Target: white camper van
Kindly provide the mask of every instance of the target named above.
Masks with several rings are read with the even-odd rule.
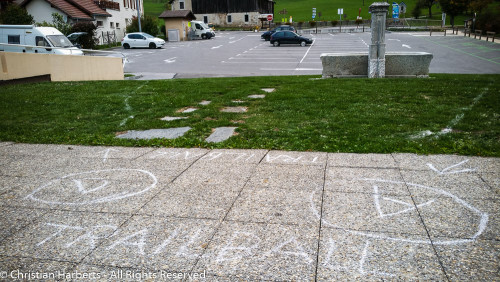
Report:
[[[64,55],[83,55],[83,52],[72,44],[65,35],[58,30],[52,27],[36,27],[32,25],[0,25],[0,51],[12,52],[35,53],[55,54]]]
[[[191,30],[192,38],[195,39],[211,39],[209,38],[215,37],[215,32],[203,22],[201,21],[191,21]]]

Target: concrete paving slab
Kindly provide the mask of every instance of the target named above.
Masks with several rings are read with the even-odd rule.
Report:
[[[217,143],[225,141],[234,135],[235,131],[238,127],[219,127],[214,129],[214,132],[204,141],[211,143]]]
[[[165,189],[153,199],[144,206],[138,213],[141,214],[168,217],[195,218],[220,220],[224,218],[238,196],[238,191],[219,185],[208,185],[171,185]]]
[[[43,260],[24,257],[18,257],[0,256],[0,266],[2,269],[2,280],[9,281],[69,281],[78,276],[78,273],[74,272],[75,263],[64,262],[49,260]]]
[[[303,226],[314,226],[319,227],[319,218],[315,217],[310,211],[310,205],[309,201],[313,201],[315,206],[321,206],[321,198],[317,197],[310,200],[311,192],[307,190],[291,189],[280,189],[258,188],[247,186],[243,191],[241,195],[235,202],[228,215],[227,220],[243,222],[262,223],[268,223],[291,224]]]
[[[247,101],[237,100],[232,100],[232,103],[244,103]]]
[[[184,272],[189,272],[204,251],[215,229],[217,222],[212,220],[171,219],[143,216],[135,216],[116,231],[113,236],[108,238],[82,261],[86,264],[161,270]]]
[[[445,270],[450,280],[455,281],[490,281],[498,278],[499,263],[500,243],[499,241],[476,240],[467,244],[445,245],[440,245],[436,246],[436,250],[439,256]]]
[[[397,168],[397,164],[392,156],[387,154],[361,154],[339,153],[329,153],[328,156],[328,166],[335,167],[349,167],[382,168]]]
[[[206,270],[208,275],[214,275],[224,277],[232,277],[233,279],[274,281],[279,280],[314,280],[315,272],[317,249],[318,232],[317,228],[302,226],[271,224],[251,224],[235,222],[225,222],[216,233],[200,260],[193,270],[199,272]]]
[[[204,162],[208,164],[213,163],[220,163],[218,162],[227,163],[239,163],[258,164],[268,152],[267,150],[249,150],[227,149],[215,149],[210,151],[198,160],[198,162]]]
[[[128,133],[118,135],[117,138],[124,139],[153,139],[157,138],[174,139],[182,136],[192,128],[188,127],[179,127],[181,128],[158,129],[153,129],[142,131],[137,131],[133,130],[126,132]]]
[[[271,93],[275,91],[275,88],[265,88],[261,89],[261,90],[267,93]]]
[[[434,196],[414,196],[416,203],[428,202],[431,204],[417,208],[429,234],[436,245],[441,244],[447,244],[475,239],[500,240],[500,201],[484,199],[461,199],[455,196],[450,196],[436,193]],[[447,237],[444,239],[439,239],[443,237]]]
[[[198,108],[187,107],[189,108],[184,108],[179,110],[178,112],[183,113],[190,113],[198,110]]]
[[[0,242],[28,225],[41,216],[47,213],[50,210],[36,209],[17,208],[11,207],[0,207],[0,211],[2,215],[0,218],[0,226],[3,226],[0,230]]]
[[[112,236],[118,227],[131,217],[127,216],[114,214],[108,214],[104,217],[93,213],[85,213],[62,211],[51,211],[41,217],[32,224],[2,242],[0,250],[1,255],[26,257],[47,259],[71,262],[79,262],[95,249],[105,238]]]
[[[173,182],[174,184],[184,186],[215,185],[219,185],[233,192],[240,191],[254,171],[256,164],[245,164],[221,163],[207,167],[205,163],[201,162],[194,164]]]
[[[355,193],[345,193],[325,191],[323,198],[323,210],[322,217],[326,227],[337,228],[359,232],[373,232],[382,233],[389,237],[398,239],[405,238],[409,235],[426,240],[427,236],[426,230],[414,205],[411,197],[394,195],[389,196],[361,194]],[[311,204],[316,214],[320,212],[319,207]],[[427,202],[419,202],[416,204],[424,204]]]
[[[248,107],[225,107],[220,110],[221,112],[232,113],[243,113],[248,111]]]
[[[434,155],[426,156],[411,154],[392,154],[399,167],[406,170],[426,170],[424,171],[432,170],[439,174],[451,174],[459,172],[479,171],[482,172],[496,172],[500,171],[500,160],[496,158],[477,158],[478,162],[474,157],[451,155]]]
[[[265,164],[260,164],[256,169],[256,170],[251,177],[247,185],[250,188],[260,188],[275,189],[307,191],[311,192],[323,188],[324,169],[317,166],[294,166],[278,164],[277,165]]]
[[[39,155],[45,150],[51,146],[52,145],[40,144],[28,144],[16,143],[9,145],[0,147],[0,155]]]
[[[211,104],[211,101],[204,100],[199,103],[201,105],[207,105]]]
[[[485,182],[490,188],[494,193],[495,197],[496,198],[500,197],[500,173],[481,173],[480,175],[481,179],[485,181]]]
[[[161,119],[161,120],[166,121],[172,121],[186,119],[189,117],[173,117],[167,116],[162,118]]]
[[[332,280],[341,281],[364,280],[362,281],[387,280],[401,281],[408,280],[434,280],[445,281],[447,278],[440,265],[437,257],[429,241],[428,244],[415,244],[407,242],[372,238],[337,229],[321,228],[321,236],[317,280],[321,281]],[[414,239],[410,235],[408,239]]]
[[[265,95],[255,94],[253,95],[249,95],[248,98],[253,99],[263,99],[267,96]]]
[[[181,148],[161,148],[153,151],[138,158],[138,161],[144,160],[155,161],[161,160],[175,162],[182,162],[191,163],[196,161],[211,151],[206,149],[194,148],[187,149]]]
[[[409,186],[411,190],[417,189],[430,192],[435,189],[442,190],[452,194],[460,198],[467,199],[473,198],[480,199],[494,197],[494,193],[492,193],[491,187],[476,173],[466,173],[446,174],[440,175],[430,171],[416,171],[400,170],[405,182],[415,184]],[[418,185],[425,186],[420,189]],[[428,189],[424,188],[425,187],[433,187]]]
[[[325,167],[327,158],[327,153],[315,152],[300,152],[278,151],[271,151],[264,157],[263,163],[284,164],[296,165],[311,166],[315,165]]]
[[[4,146],[8,146],[14,144],[14,142],[0,142],[0,147]]]

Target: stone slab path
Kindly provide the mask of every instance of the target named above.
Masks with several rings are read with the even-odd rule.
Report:
[[[0,207],[2,211],[0,235],[0,273],[3,279],[14,280],[21,273],[37,273],[49,280],[111,280],[115,281],[168,280],[174,276],[196,281],[271,280],[331,281],[336,280],[497,280],[500,261],[500,209],[500,159],[448,155],[380,154],[346,154],[257,150],[209,150],[205,149],[94,147],[63,145],[32,145],[0,142]]]

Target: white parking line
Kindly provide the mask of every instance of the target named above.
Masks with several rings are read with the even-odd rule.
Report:
[[[411,49],[411,46],[404,44],[401,46],[409,49]]]
[[[224,45],[218,45],[220,46],[215,46],[210,49],[217,49],[223,46]]]
[[[315,38],[313,38],[313,42],[308,49],[303,57],[299,63],[299,64],[303,62],[305,58],[308,54],[310,50],[313,46],[315,42]]]

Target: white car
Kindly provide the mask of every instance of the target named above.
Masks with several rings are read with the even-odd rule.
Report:
[[[122,39],[121,43],[122,47],[126,49],[133,48],[148,48],[152,49],[161,48],[165,44],[164,40],[153,36],[143,32],[137,32],[133,33],[129,33]]]

